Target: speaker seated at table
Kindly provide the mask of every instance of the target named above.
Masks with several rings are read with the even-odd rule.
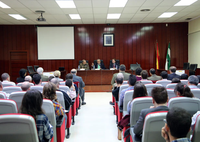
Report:
[[[112,69],[110,68],[119,69],[120,61],[115,59],[111,59],[113,60],[110,60],[110,63],[109,68]]]
[[[79,60],[79,64],[78,69],[82,69],[89,70],[89,67],[88,60],[86,60],[82,59],[84,60]]]
[[[106,69],[104,65],[103,60],[98,59],[93,61],[95,62],[91,64],[93,65],[91,65],[93,69]]]

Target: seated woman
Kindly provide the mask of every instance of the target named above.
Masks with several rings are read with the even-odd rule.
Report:
[[[23,69],[20,69],[19,73],[20,77],[17,78],[17,83],[20,83],[25,81],[25,77],[26,77],[27,70],[22,68]]]
[[[70,95],[68,96],[72,99],[76,98],[76,92],[75,88],[72,84],[72,83],[71,79],[67,79],[65,83],[65,85],[69,87],[70,92],[68,92],[66,93]]]
[[[142,69],[143,68],[140,67],[136,68],[135,72],[137,80],[138,81],[140,81],[142,79],[141,75]]]
[[[182,83],[178,83],[175,88],[174,91],[174,92],[176,95],[176,96],[180,97],[178,96],[186,97],[190,97],[190,98],[194,97],[194,96],[189,87],[186,85]]]
[[[20,109],[20,113],[31,115],[35,120],[38,133],[38,137],[40,142],[48,142],[53,136],[53,131],[52,126],[51,126],[47,117],[44,113],[42,109],[43,97],[41,93],[37,90],[30,90],[26,92],[22,100],[21,108]]]
[[[59,81],[59,82],[64,80],[60,78],[61,74],[62,73],[58,70],[57,69],[54,73],[55,79],[56,77]]]

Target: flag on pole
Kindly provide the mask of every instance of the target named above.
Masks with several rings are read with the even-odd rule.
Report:
[[[156,50],[156,69],[159,69],[160,55],[158,47],[158,42],[156,42],[157,49]]]
[[[171,61],[170,56],[170,42],[169,42],[167,51],[166,60],[165,66],[165,70],[169,70]]]

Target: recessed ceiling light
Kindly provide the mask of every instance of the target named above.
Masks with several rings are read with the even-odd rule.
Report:
[[[191,20],[193,18],[187,18],[184,20]]]
[[[149,9],[141,9],[140,11],[143,12],[147,12],[151,10]]]
[[[122,14],[107,14],[107,19],[119,19],[121,15]]]
[[[169,18],[173,16],[179,12],[166,12],[162,14],[157,18]]]
[[[0,7],[3,8],[11,8],[9,6],[0,1]]]
[[[18,20],[28,20],[26,18],[18,14],[7,14],[10,16]]]
[[[109,8],[110,7],[125,7],[126,4],[128,0],[110,0]]]
[[[76,8],[76,7],[73,0],[56,0],[56,1],[60,8]]]
[[[79,14],[69,14],[70,18],[73,19],[81,19],[81,18]]]
[[[188,6],[196,2],[197,1],[199,0],[180,0],[179,2],[174,5],[175,6]]]

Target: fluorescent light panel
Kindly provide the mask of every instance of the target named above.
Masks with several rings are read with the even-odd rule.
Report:
[[[26,18],[18,14],[10,14],[8,15],[18,20],[28,20]]]
[[[199,0],[180,0],[179,2],[174,5],[175,6],[188,6],[196,2],[197,1]]]
[[[79,14],[69,14],[70,18],[73,19],[81,19],[81,18]]]
[[[107,19],[119,19],[121,15],[122,14],[107,14]]]
[[[62,0],[56,0],[56,1],[60,8],[76,8],[76,7],[73,0],[64,0],[66,1]]]
[[[109,8],[110,7],[125,7],[126,4],[128,0],[110,0]]]
[[[166,12],[162,14],[157,18],[169,18],[175,15],[176,14],[178,13],[176,12]]]
[[[0,7],[3,8],[11,8],[9,6],[0,1]]]

